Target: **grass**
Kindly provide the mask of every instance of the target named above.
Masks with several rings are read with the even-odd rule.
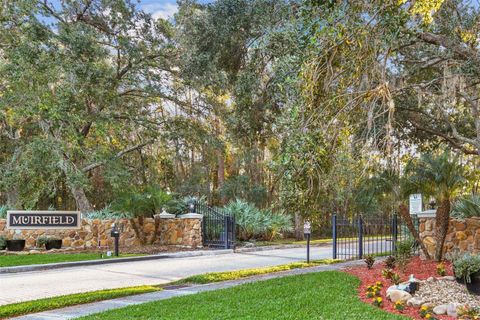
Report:
[[[40,264],[56,263],[65,262],[84,261],[88,260],[111,259],[117,258],[113,256],[109,257],[104,256],[103,259],[99,253],[54,253],[48,254],[36,254],[14,255],[6,255],[0,256],[0,267],[7,267]],[[122,257],[139,256],[138,254],[126,254],[120,255],[120,259]]]
[[[257,268],[223,272],[217,272],[191,276],[175,282],[174,284],[204,284],[208,283],[239,279],[257,275],[286,271],[294,269],[301,269],[321,265],[332,264],[340,262],[342,260],[325,259],[321,260],[313,260],[309,263],[303,262],[298,262],[287,264],[270,267]]]
[[[135,287],[131,287],[116,289],[109,289],[69,295],[41,299],[0,306],[0,319],[32,313],[56,309],[79,304],[83,304],[98,301],[133,295],[158,291],[163,290],[158,286],[137,286]]]
[[[135,319],[176,319],[188,320],[193,319],[311,319],[334,320],[339,319],[374,320],[399,320],[408,318],[388,313],[373,306],[362,302],[358,298],[356,289],[360,283],[359,279],[346,273],[335,271],[322,272],[274,279],[252,283],[225,289],[180,297],[113,310],[80,318],[84,320]]]
[[[209,273],[201,275],[192,276],[172,283],[155,286],[142,286],[117,289],[95,291],[91,292],[61,296],[30,301],[0,306],[0,319],[31,313],[45,311],[75,305],[133,295],[161,290],[163,286],[188,283],[195,284],[203,284],[207,283],[238,279],[256,275],[309,267],[325,264],[331,264],[339,262],[341,260],[325,259],[323,260],[314,260],[309,263],[303,262],[299,262],[270,267],[224,272]]]

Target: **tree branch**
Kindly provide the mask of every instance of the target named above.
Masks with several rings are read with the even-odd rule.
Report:
[[[146,146],[153,143],[155,139],[151,139],[147,141],[128,148],[121,151],[116,154],[113,158],[114,159],[118,159],[131,152],[137,150]],[[84,172],[88,172],[94,169],[103,165],[107,162],[107,160],[103,160],[89,165],[83,168],[82,171]]]
[[[453,137],[452,137],[445,133],[431,128],[425,127],[419,124],[412,119],[410,117],[409,122],[417,129],[425,132],[439,137],[446,141],[448,143],[454,148],[460,150],[465,154],[470,155],[478,155],[480,154],[480,150],[475,150],[469,149],[462,144]]]

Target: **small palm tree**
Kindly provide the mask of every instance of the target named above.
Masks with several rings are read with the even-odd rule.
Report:
[[[436,199],[438,206],[436,213],[436,221],[435,234],[436,242],[435,259],[439,261],[443,258],[443,247],[448,230],[449,222],[450,218],[451,202],[454,197],[461,189],[465,181],[463,166],[459,162],[457,156],[452,156],[449,151],[445,151],[439,155],[431,154],[424,154],[418,159],[413,160],[408,163],[405,170],[404,189],[407,193],[421,192],[427,196],[432,196]]]

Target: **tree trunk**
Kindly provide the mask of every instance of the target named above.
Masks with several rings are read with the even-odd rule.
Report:
[[[223,187],[225,179],[225,159],[224,155],[223,150],[219,150],[218,153],[218,170],[217,168],[218,188],[220,189]]]
[[[139,240],[141,245],[145,245],[146,243],[145,235],[143,231],[143,217],[138,217],[138,224],[137,222],[134,218],[130,218],[129,220],[132,227],[134,231],[136,236]]]
[[[435,259],[440,262],[443,257],[443,248],[446,237],[448,231],[450,216],[450,199],[445,199],[440,202],[440,206],[438,207],[436,212],[435,231],[436,248],[435,249]]]
[[[154,231],[150,238],[149,243],[149,244],[153,245],[156,241],[158,238],[160,231],[160,217],[156,216],[154,216]]]
[[[11,209],[21,209],[20,198],[19,192],[17,187],[16,186],[12,186],[10,190],[6,192],[7,200],[7,206]]]
[[[301,241],[299,240],[303,240],[304,237],[303,232],[304,232],[303,227],[303,220],[300,214],[299,213],[295,213],[295,239]]]
[[[83,187],[75,184],[71,184],[69,187],[71,191],[76,203],[77,209],[78,210],[82,212],[88,212],[93,210],[93,209],[86,195]]]
[[[410,232],[413,236],[414,238],[420,246],[426,258],[430,260],[431,258],[428,252],[415,227],[407,206],[405,204],[401,203],[399,206],[399,212],[400,216],[405,222]]]

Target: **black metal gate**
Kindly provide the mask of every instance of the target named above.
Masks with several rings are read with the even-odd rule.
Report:
[[[196,212],[203,215],[202,226],[203,246],[214,248],[231,249],[235,247],[236,231],[235,217],[216,208],[213,208],[201,203],[195,203]]]
[[[367,255],[383,255],[394,254],[398,241],[403,241],[411,237],[409,230],[397,215],[394,214],[388,217],[372,218],[359,216],[346,218],[335,215],[332,218],[332,229],[333,235],[332,239],[333,249],[333,259],[361,259]],[[413,215],[414,224],[418,225],[418,219]]]

